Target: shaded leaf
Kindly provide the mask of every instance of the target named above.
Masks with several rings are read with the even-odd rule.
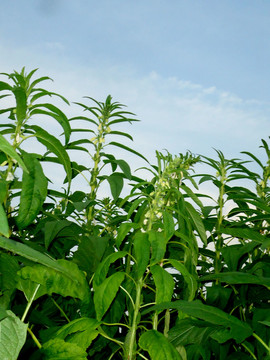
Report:
[[[94,301],[97,319],[99,321],[100,321],[110,306],[116,295],[119,289],[119,288],[125,277],[125,273],[121,272],[117,272],[112,275],[104,280],[101,285],[97,286],[95,290],[94,297]]]
[[[182,275],[183,276],[188,288],[187,294],[188,296],[187,300],[191,302],[194,298],[196,294],[197,288],[197,281],[193,275],[189,273],[189,272],[185,266],[184,264],[177,260],[169,259],[170,262],[175,269],[179,271]]]
[[[143,350],[147,351],[150,355],[151,360],[182,360],[180,355],[174,347],[163,334],[155,330],[150,330],[143,333],[139,340],[139,345]]]
[[[157,305],[145,311],[145,313],[155,310],[175,309],[180,310],[191,317],[195,317],[199,319],[203,320],[215,325],[219,325],[224,327],[228,331],[225,338],[224,335],[224,342],[231,338],[235,339],[238,344],[243,341],[252,334],[252,330],[248,324],[241,321],[237,318],[233,316],[228,314],[221,310],[212,306],[205,305],[197,300],[192,302],[188,302],[183,300],[177,300],[179,301],[170,302]]]

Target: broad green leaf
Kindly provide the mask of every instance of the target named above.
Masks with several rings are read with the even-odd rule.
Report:
[[[17,273],[20,269],[17,259],[17,257],[7,253],[0,253],[0,288],[1,292],[0,301],[0,308],[5,308],[5,309],[9,308],[10,302],[12,299],[12,295],[16,288],[16,277]]]
[[[79,244],[77,249],[73,256],[73,260],[83,271],[87,272],[88,275],[94,273],[97,269],[106,250],[108,245],[109,237],[105,236],[97,237],[99,236],[83,236],[79,238]]]
[[[99,265],[95,273],[95,275],[93,281],[93,286],[95,290],[98,286],[102,284],[106,277],[109,269],[110,265],[111,264],[117,260],[122,258],[126,256],[127,254],[127,252],[123,251],[118,251],[107,256]]]
[[[32,266],[27,266],[21,269],[17,274],[24,280],[29,280],[37,284],[41,284],[40,289],[37,294],[36,299],[40,296],[45,293],[50,295],[53,293],[59,294],[65,297],[69,296],[80,299],[85,303],[89,302],[90,298],[90,290],[85,276],[83,272],[79,270],[76,264],[66,260],[57,260],[57,263],[68,272],[69,276],[39,264]],[[30,295],[26,294],[27,299]]]
[[[106,178],[109,183],[112,195],[115,201],[116,200],[119,198],[119,197],[122,190],[124,184],[123,179],[124,178],[116,173],[114,173]]]
[[[165,237],[164,233],[151,230],[149,233],[149,238],[148,238],[151,245],[152,252],[151,257],[150,265],[154,265],[158,263],[163,259],[165,254],[167,241]]]
[[[171,343],[176,347],[180,345],[185,346],[189,344],[200,344],[204,345],[208,339],[210,335],[216,331],[220,327],[217,325],[213,325],[200,320],[196,320],[189,318],[183,318],[185,319],[178,320],[176,325],[169,330],[168,334],[168,338]]]
[[[155,266],[151,266],[150,270],[151,270],[156,287],[156,296],[155,298],[156,304],[161,304],[159,303],[170,301],[172,297],[174,288],[174,281],[172,275],[170,274],[160,266],[158,265],[153,265]]]
[[[30,128],[34,130],[35,131],[35,135],[38,141],[48,148],[48,150],[52,152],[57,156],[64,168],[67,174],[69,184],[72,178],[72,172],[70,160],[68,155],[65,149],[61,143],[58,139],[51,135],[46,131],[38,126],[34,125],[28,128]]]
[[[197,288],[197,282],[194,276],[191,274],[189,272],[185,266],[184,264],[177,260],[169,259],[170,262],[175,269],[179,271],[182,275],[183,276],[188,288],[188,296],[187,300],[191,302],[194,298],[196,294]]]
[[[219,325],[224,327],[228,331],[225,338],[224,335],[224,342],[231,338],[235,339],[238,344],[243,341],[252,334],[252,330],[248,324],[239,320],[239,319],[215,307],[202,304],[199,300],[194,301],[190,302],[182,300],[177,300],[177,301],[160,304],[153,307],[144,312],[147,313],[154,310],[175,309],[180,310],[184,313],[194,318],[197,318],[208,322],[215,325]]]
[[[220,280],[221,282],[225,282],[229,284],[255,284],[264,286],[270,289],[270,279],[266,277],[258,276],[247,273],[241,272],[223,272],[225,273],[220,273],[207,275],[200,277],[199,281],[209,281]]]
[[[185,201],[185,206],[194,224],[196,231],[197,229],[198,234],[205,245],[207,245],[207,240],[206,231],[203,224],[202,220],[199,214],[190,203],[186,202]]]
[[[40,163],[33,154],[24,153],[23,158],[24,162],[28,169],[28,173],[24,171],[22,181],[22,190],[20,199],[20,203],[18,215],[16,219],[17,224],[20,229],[24,228],[31,224],[38,214],[42,207],[47,195],[47,189],[48,181],[44,174]]]
[[[28,325],[23,323],[12,311],[8,310],[7,311],[8,316],[3,319],[0,323],[0,358],[4,360],[17,360],[20,352],[26,340],[27,330]]]
[[[65,342],[64,340],[56,338],[57,339],[52,339],[45,343],[40,351],[41,351],[43,355],[42,359],[47,360],[86,360],[88,359],[87,354],[82,348],[75,344],[69,342]]]
[[[155,330],[151,330],[144,332],[141,336],[139,340],[139,345],[141,348],[149,353],[151,360],[182,360],[182,358],[176,349],[168,340],[164,335],[159,332]]]
[[[71,235],[76,234],[76,230],[74,233],[74,228],[76,229],[79,234],[81,231],[80,227],[76,224],[73,222],[66,220],[56,220],[54,221],[49,221],[45,223],[44,232],[44,237],[45,247],[47,250],[51,243],[63,229],[69,230],[70,234]]]
[[[1,203],[0,204],[0,235],[5,235],[3,236],[9,237],[9,227],[6,213]]]
[[[112,275],[108,278],[105,279],[102,283],[102,284],[97,287],[96,288],[94,294],[94,301],[97,319],[99,321],[100,321],[109,308],[117,293],[121,284],[123,281],[125,277],[125,273],[121,272],[117,272]]]
[[[229,271],[237,271],[238,267],[239,260],[246,254],[246,255],[254,250],[254,248],[258,246],[258,242],[254,241],[253,241],[243,245],[237,244],[224,247],[221,250],[222,254],[227,265]]]
[[[150,244],[148,240],[148,236],[147,233],[145,233],[137,232],[134,237],[133,248],[134,246],[134,256],[136,260],[136,262],[135,266],[137,279],[141,278],[143,275],[149,263],[150,253]]]
[[[0,134],[0,150],[13,159],[17,161],[20,166],[24,171],[28,172],[28,170],[20,156],[18,154],[10,144],[4,137],[4,136]]]
[[[120,167],[124,174],[127,179],[131,180],[131,170],[129,165],[126,161],[122,160],[114,160],[115,163]]]
[[[71,274],[55,260],[47,255],[31,248],[31,247],[13,240],[5,238],[0,236],[0,248],[2,248],[6,250],[26,258],[34,262],[39,263],[49,268],[64,274],[70,278],[71,280],[72,278],[72,274]]]
[[[101,324],[95,319],[83,317],[82,318],[76,319],[63,326],[57,331],[55,337],[64,340],[67,342],[75,344],[82,348],[83,350],[87,350],[87,349],[91,344],[93,340],[97,337],[99,333],[96,328]]]
[[[27,104],[27,98],[26,93],[24,88],[20,87],[15,87],[13,90],[16,100],[16,116],[18,124],[21,125],[26,118]]]

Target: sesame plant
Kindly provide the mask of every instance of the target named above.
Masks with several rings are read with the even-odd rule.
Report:
[[[24,359],[65,360],[108,359],[197,360],[270,359],[270,290],[269,232],[270,210],[269,198],[270,150],[267,142],[262,140],[265,162],[246,150],[241,155],[244,159],[227,159],[219,149],[214,158],[194,154],[190,152],[173,155],[168,152],[156,152],[156,164],[150,164],[145,156],[128,146],[123,140],[132,141],[132,136],[121,129],[137,120],[136,116],[109,96],[102,102],[87,96],[83,102],[70,103],[65,97],[40,87],[50,79],[46,77],[36,78],[36,69],[27,74],[24,68],[19,72],[1,74],[0,89],[0,101],[8,105],[0,107],[0,358],[9,360]],[[147,179],[140,177],[140,168],[135,174],[128,163],[128,152],[138,157],[149,174]],[[50,171],[48,164],[64,169],[61,189],[54,187],[55,172]],[[74,107],[79,111],[77,116],[69,118],[63,108]],[[103,186],[107,182],[111,195],[104,196]],[[198,163],[204,170],[203,174],[197,173]],[[85,186],[75,186],[75,179]],[[56,129],[61,129],[62,135],[56,135]],[[206,184],[209,191],[201,191]],[[82,153],[87,160],[82,163]]]

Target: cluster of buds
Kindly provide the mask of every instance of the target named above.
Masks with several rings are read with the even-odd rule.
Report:
[[[111,132],[111,131],[110,127],[109,127],[106,122],[108,121],[102,121],[102,119],[100,116],[100,121],[101,121],[98,126],[97,131],[98,129],[98,132],[96,136],[90,139],[90,140],[94,145],[101,144],[105,142],[105,135]]]
[[[144,231],[151,229],[154,223],[157,223],[158,230],[160,229],[159,225],[161,221],[163,212],[165,208],[173,206],[176,202],[179,195],[179,188],[184,178],[189,178],[188,171],[195,163],[199,161],[199,157],[195,157],[189,152],[184,155],[180,154],[174,157],[170,154],[164,155],[158,152],[157,151],[158,167],[158,173],[154,180],[154,190],[149,195],[150,202],[149,209],[145,214],[145,218],[143,223],[144,227]]]

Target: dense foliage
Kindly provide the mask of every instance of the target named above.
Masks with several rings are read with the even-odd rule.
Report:
[[[266,164],[249,152],[242,153],[249,160],[226,159],[222,152],[216,151],[216,159],[186,153],[175,156],[168,153],[156,153],[156,164],[151,166],[143,156],[121,142],[121,138],[133,139],[129,134],[118,130],[120,124],[137,121],[133,114],[125,110],[122,104],[113,102],[110,95],[103,103],[87,97],[84,103],[74,103],[79,115],[69,120],[53,99],[69,104],[64,97],[39,87],[48,77],[34,78],[36,69],[27,74],[24,69],[19,73],[3,74],[0,83],[0,100],[12,105],[1,109],[0,140],[0,331],[0,358],[9,360],[22,359],[66,359],[83,360],[87,359],[220,360],[270,359],[270,291],[269,230],[270,208],[269,200],[270,152],[266,141],[261,142],[267,158]],[[128,162],[113,155],[113,148],[120,150],[124,157],[128,152],[141,158],[143,167],[148,169],[152,179],[148,181],[132,174]],[[52,187],[55,173],[46,173],[43,165],[48,162],[65,169],[64,185],[61,191]],[[49,126],[41,126],[39,119],[44,117],[57,122],[63,129],[62,139],[50,132]],[[87,183],[89,191],[72,190],[73,179],[80,176]],[[89,157],[89,165],[70,160],[71,151],[79,160],[82,153]],[[101,184],[108,182],[112,197],[102,198]],[[215,196],[202,193],[200,188],[205,181]],[[195,173],[198,162],[210,170],[205,174]],[[28,152],[34,140],[39,144],[40,153]],[[124,184],[129,184],[130,194],[121,197]],[[255,165],[259,168],[259,173],[254,172]]]

